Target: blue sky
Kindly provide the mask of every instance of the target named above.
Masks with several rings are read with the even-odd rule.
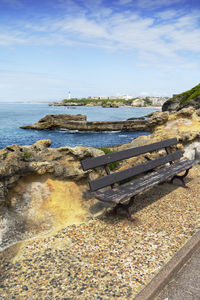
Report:
[[[174,93],[179,93],[191,88],[200,82],[200,0],[112,0],[108,1],[96,0],[0,0],[0,101],[51,101],[60,100],[67,97],[69,90],[72,97],[79,97],[130,94],[134,96],[144,95],[163,96],[170,96]]]

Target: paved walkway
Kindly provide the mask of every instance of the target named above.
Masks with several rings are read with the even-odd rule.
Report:
[[[199,300],[200,298],[200,246],[199,248],[192,256],[175,276],[155,299],[158,300]]]

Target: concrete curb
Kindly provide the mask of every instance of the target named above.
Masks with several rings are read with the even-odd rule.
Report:
[[[158,294],[165,286],[176,274],[192,255],[200,246],[200,231],[196,232],[192,237],[172,258],[159,272],[150,282],[134,299],[135,300],[153,300]]]

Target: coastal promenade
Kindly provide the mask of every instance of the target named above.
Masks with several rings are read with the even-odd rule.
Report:
[[[1,252],[0,257],[1,270],[0,287],[1,299],[104,299],[133,299],[139,294],[174,256],[199,230],[199,202],[200,166],[196,165],[190,172],[186,180],[189,189],[185,189],[181,186],[172,185],[165,183],[152,189],[148,192],[138,196],[132,210],[135,221],[130,223],[124,215],[119,214],[117,217],[105,216],[100,219],[96,218],[87,222],[60,228],[54,224],[54,232],[38,236],[33,239],[20,242]],[[24,224],[24,230],[29,224]]]
[[[197,250],[188,261],[187,260],[185,264],[183,264],[181,269],[171,280],[165,287],[158,296],[156,300],[160,300],[171,299],[176,300],[183,299],[200,299],[200,243],[199,241],[199,246]],[[200,237],[199,240],[200,242]]]
[[[149,300],[153,299],[160,300],[173,299],[171,300],[188,299],[200,299],[200,237],[200,231],[199,231],[191,237],[188,241],[171,259],[160,271],[142,291],[133,299],[136,300]]]

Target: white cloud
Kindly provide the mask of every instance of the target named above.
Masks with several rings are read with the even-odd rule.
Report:
[[[167,10],[160,12],[157,14],[157,18],[158,17],[163,20],[167,20],[179,17],[180,15],[184,13],[184,12],[180,10],[176,11],[178,10]]]
[[[63,21],[56,23],[55,22],[55,27],[56,27],[63,31],[73,33],[77,33],[79,36],[89,38],[106,38],[107,34],[105,28],[99,24],[92,20],[86,19],[85,17],[81,17],[79,18],[75,18],[67,19],[64,23]]]
[[[164,61],[167,63],[178,63],[189,66],[194,65],[193,61],[187,61],[184,51],[194,55],[200,53],[200,42],[199,11],[183,12],[170,9],[161,13],[157,13],[149,17],[142,16],[135,12],[127,11],[122,11],[117,13],[106,7],[97,8],[103,1],[99,0],[87,2],[87,5],[91,4],[90,9],[86,7],[86,2],[82,0],[82,6],[78,6],[73,0],[59,0],[59,5],[64,5],[69,6],[75,10],[72,15],[67,9],[61,17],[41,17],[37,20],[16,24],[18,31],[12,28],[8,28],[0,31],[0,46],[23,44],[30,45],[41,45],[52,46],[56,45],[92,47],[99,47],[114,51],[122,51],[127,50],[146,63],[159,62]],[[168,0],[163,0],[162,5],[172,4],[172,0]],[[147,2],[153,2],[154,5],[159,4],[159,0],[149,1]],[[147,0],[139,0],[140,5],[145,4]],[[169,18],[173,18],[173,21],[165,22]],[[126,0],[121,0],[125,4]],[[178,2],[179,0],[173,0]]]
[[[20,34],[16,32],[15,31],[11,32],[5,32],[1,34],[0,32],[0,46],[8,46],[16,44],[23,44],[27,43],[27,40],[22,36],[20,38]],[[22,35],[22,32],[21,34]]]

